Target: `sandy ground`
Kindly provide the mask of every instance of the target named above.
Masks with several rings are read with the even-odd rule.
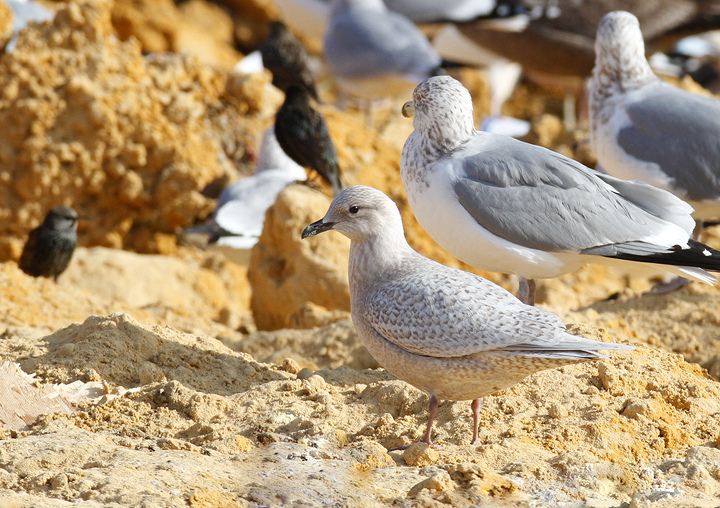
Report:
[[[419,444],[427,419],[427,396],[384,371],[362,346],[349,319],[347,293],[347,241],[332,234],[301,243],[300,228],[322,216],[330,199],[321,189],[290,187],[267,216],[268,229],[253,252],[229,253],[178,245],[177,230],[206,217],[214,203],[211,189],[252,170],[252,145],[271,118],[279,97],[265,74],[248,80],[205,65],[191,56],[146,56],[142,51],[181,51],[191,39],[167,35],[207,10],[222,28],[215,57],[226,62],[234,56],[227,42],[228,17],[204,2],[156,3],[174,23],[148,24],[142,3],[101,1],[68,7],[54,24],[30,29],[14,57],[0,57],[0,130],[13,133],[0,140],[0,213],[6,218],[0,240],[0,507],[371,507],[375,506],[612,507],[716,507],[720,502],[720,289],[694,284],[667,295],[643,295],[657,279],[629,275],[594,266],[539,284],[538,305],[558,313],[577,335],[637,345],[636,351],[616,353],[609,359],[540,372],[511,389],[483,398],[479,444],[470,446],[472,419],[468,402],[442,401],[434,429],[435,449]],[[400,148],[413,127],[393,109],[377,113],[373,130],[358,111],[339,111],[329,101],[323,106],[348,182],[373,185],[388,193],[401,209],[409,243],[423,254],[453,266],[469,269],[433,243],[418,226],[406,202],[398,174]],[[43,205],[63,195],[89,219],[81,225],[81,245],[59,282],[26,276],[15,263],[26,234],[42,216]],[[592,164],[592,154],[570,148],[585,132],[566,134],[556,114],[560,103],[523,84],[511,99],[508,112],[533,122],[529,139]],[[256,23],[273,13],[256,1],[254,18],[231,18],[248,42],[260,33]],[[478,74],[463,70],[459,75],[474,93],[478,115],[488,108],[487,95]],[[76,117],[88,108],[107,120],[107,127],[90,133]],[[509,276],[483,274],[510,290],[517,282]],[[719,228],[706,232],[705,241],[720,248]],[[29,143],[14,129],[19,124],[37,134]],[[320,93],[332,98],[332,88],[323,82]],[[49,180],[38,167],[62,177]],[[15,175],[24,174],[25,188],[16,183]]]

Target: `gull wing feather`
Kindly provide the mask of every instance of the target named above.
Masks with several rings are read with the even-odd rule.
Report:
[[[631,182],[625,182],[606,175],[599,175],[573,160],[544,148],[490,133],[479,133],[450,158],[442,162],[455,164],[454,190],[462,206],[481,226],[498,236],[519,245],[544,251],[581,253],[585,250],[611,245],[622,252],[625,243],[635,252],[642,243],[647,252],[659,252],[686,241],[692,226],[690,217],[677,219],[688,223],[680,227],[664,218],[661,203],[671,203],[683,210],[681,202],[669,193]]]
[[[628,346],[590,340],[568,334],[560,318],[550,312],[523,304],[508,292],[493,283],[469,273],[445,267],[438,267],[430,262],[423,262],[421,266],[375,288],[360,311],[363,318],[384,338],[402,349],[416,354],[437,357],[459,357],[483,352],[504,350],[541,352],[551,356],[560,352],[624,348]]]
[[[623,106],[631,124],[619,128],[617,136],[618,145],[629,155],[639,160],[657,164],[662,172],[671,178],[675,187],[685,191],[687,199],[698,201],[720,198],[720,101],[685,91],[663,82],[657,81],[646,86],[639,91],[627,95]]]

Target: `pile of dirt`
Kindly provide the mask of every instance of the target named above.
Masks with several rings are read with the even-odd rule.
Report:
[[[22,368],[50,382],[103,381],[109,395],[80,405],[77,413],[43,416],[38,424],[4,442],[0,486],[37,498],[40,485],[48,498],[138,505],[154,497],[161,506],[191,501],[207,489],[244,507],[274,499],[278,503],[300,502],[365,503],[375,506],[412,499],[422,507],[438,501],[464,507],[490,496],[503,505],[528,506],[539,501],[602,506],[601,500],[617,504],[647,498],[669,498],[677,507],[708,499],[720,486],[714,477],[720,452],[715,444],[720,434],[720,387],[699,366],[686,363],[681,357],[640,345],[636,351],[613,354],[611,359],[540,372],[518,386],[483,399],[478,446],[468,446],[472,422],[468,402],[442,402],[435,425],[436,449],[416,444],[404,451],[387,453],[386,449],[415,442],[422,436],[427,416],[427,395],[380,370],[357,370],[344,366],[312,372],[287,359],[281,366],[258,362],[245,353],[235,353],[217,341],[161,327],[140,325],[128,316],[117,314],[108,317],[96,316],[33,341],[33,352],[19,356]],[[573,327],[572,332],[607,341],[608,336],[594,327]],[[19,343],[0,341],[0,356],[17,356]],[[326,347],[308,334],[303,347]],[[143,478],[147,488],[136,489],[127,478]],[[184,474],[170,477],[182,463]]]

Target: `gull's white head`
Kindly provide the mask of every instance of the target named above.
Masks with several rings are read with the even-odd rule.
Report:
[[[398,237],[404,239],[402,221],[398,208],[391,199],[379,190],[366,186],[353,186],[343,191],[335,197],[324,217],[306,227],[302,234],[302,238],[310,237],[328,230],[336,230],[352,240],[361,242],[379,236],[390,238]]]
[[[457,80],[449,76],[436,76],[427,79],[416,87],[413,94],[413,101],[406,102],[402,110],[404,117],[414,116],[413,125],[416,131],[429,139],[434,149],[440,152],[447,153],[466,141],[475,134],[472,97],[466,88]]]
[[[606,14],[600,21],[597,32],[595,44],[596,60],[593,75],[594,79],[601,81],[605,85],[613,84],[618,85],[624,89],[644,84],[656,78],[645,57],[645,49],[644,42],[638,19],[633,14],[623,11],[616,11]]]

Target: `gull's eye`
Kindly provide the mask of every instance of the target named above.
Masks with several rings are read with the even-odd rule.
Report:
[[[359,206],[352,206],[349,208],[349,212],[352,214],[356,214],[359,210],[360,209]]]

